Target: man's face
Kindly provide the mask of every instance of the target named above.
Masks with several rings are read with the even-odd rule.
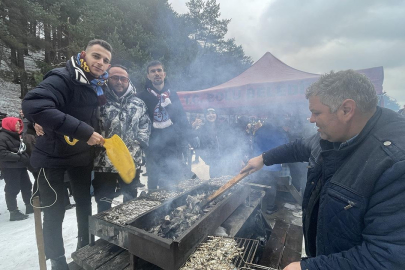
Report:
[[[148,72],[147,77],[152,83],[154,85],[160,85],[164,83],[164,80],[166,76],[166,74],[163,69],[162,65],[158,65],[156,66],[152,66],[148,68]]]
[[[85,61],[86,61],[92,75],[97,78],[102,75],[103,75],[106,70],[110,67],[111,55],[111,51],[110,53],[107,49],[97,44],[87,48],[85,52]]]
[[[340,107],[336,113],[331,113],[329,107],[321,103],[319,96],[311,96],[309,99],[309,109],[311,112],[310,122],[315,123],[318,128],[318,132],[320,133],[320,137],[325,140],[332,142],[342,142],[346,141],[347,125],[342,120],[340,116]]]
[[[114,67],[109,70],[108,85],[118,96],[122,96],[127,90],[129,86],[129,80],[128,73],[123,69],[119,67]]]

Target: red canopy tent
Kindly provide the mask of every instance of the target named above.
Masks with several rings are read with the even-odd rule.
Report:
[[[293,68],[287,65],[268,52],[242,74],[220,85],[206,89],[197,91],[189,91],[177,92],[180,98],[185,110],[189,112],[200,112],[205,109],[211,107],[227,111],[240,111],[244,108],[257,109],[281,106],[307,106],[305,95],[305,91],[309,85],[318,80],[321,75],[301,71]],[[365,75],[370,79],[374,86],[378,95],[382,95],[382,86],[384,77],[383,66],[366,69],[356,71]]]

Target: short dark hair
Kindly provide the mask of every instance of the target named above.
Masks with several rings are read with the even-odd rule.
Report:
[[[128,73],[129,73],[128,67],[127,69],[125,66],[118,64],[113,64],[115,65],[111,65],[108,69],[107,71],[108,71],[112,68],[116,68],[114,67],[120,68],[124,70]]]
[[[376,108],[378,100],[374,86],[366,76],[352,70],[344,70],[346,71],[333,72],[333,71],[328,74],[323,75],[319,80],[311,85],[306,91],[306,98],[308,99],[312,96],[318,96],[323,104],[330,108],[331,113],[335,113],[345,99],[351,99],[355,101],[360,111],[364,113],[369,112]]]
[[[164,67],[163,63],[157,60],[153,60],[153,61],[148,62],[146,70],[148,75],[149,71],[149,68],[155,66],[161,65],[164,71]]]
[[[89,47],[91,47],[95,45],[99,45],[104,48],[110,52],[112,52],[112,46],[107,42],[103,40],[99,39],[93,39],[95,40],[90,40],[87,45],[86,47],[86,51]]]

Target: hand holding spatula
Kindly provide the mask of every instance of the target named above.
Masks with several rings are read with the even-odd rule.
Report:
[[[128,184],[132,182],[135,176],[136,170],[134,162],[132,157],[128,149],[125,144],[120,137],[116,133],[110,138],[105,138],[103,146],[106,150],[107,155],[111,162],[118,172],[123,181]],[[74,145],[79,141],[75,139],[71,140],[66,136],[64,136],[66,142],[70,145]]]

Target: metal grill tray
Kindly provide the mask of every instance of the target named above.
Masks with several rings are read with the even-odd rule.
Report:
[[[193,259],[192,260],[192,255],[210,241],[214,244],[216,240],[222,241],[220,240],[233,240],[236,244],[238,249],[241,250],[241,254],[232,259],[230,262],[236,269],[251,269],[249,268],[244,268],[252,264],[257,250],[259,245],[259,240],[240,238],[225,237],[213,236],[208,236],[205,241],[196,248],[194,252],[183,266],[186,267],[187,263],[191,263]],[[211,257],[212,261],[219,261],[218,254],[215,252],[213,252]],[[231,245],[229,248],[232,249]],[[266,269],[268,268],[263,268]]]

